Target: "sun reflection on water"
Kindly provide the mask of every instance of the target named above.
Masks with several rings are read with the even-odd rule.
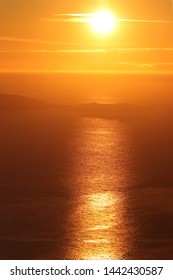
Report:
[[[93,194],[85,196],[85,200],[84,207],[88,225],[86,229],[86,234],[83,239],[84,245],[84,254],[83,259],[111,259],[113,252],[111,252],[111,234],[110,236],[111,229],[114,225],[115,221],[115,210],[116,200],[114,196],[110,191],[106,193],[101,193]]]
[[[71,214],[71,218],[74,228],[75,226],[74,238],[71,242],[71,251],[67,257],[71,259],[124,259],[126,252],[130,247],[130,243],[126,242],[126,247],[124,246],[125,240],[129,240],[128,222],[125,217],[126,205],[126,196],[121,189],[123,182],[127,177],[125,165],[119,159],[124,151],[123,140],[120,131],[115,129],[115,123],[105,120],[95,120],[89,123],[91,128],[89,132],[85,133],[83,139],[80,134],[80,142],[78,146],[78,164],[77,169],[79,172],[76,176],[76,200],[74,208]]]
[[[83,248],[81,256],[82,259],[109,259],[118,258],[119,253],[118,250],[119,246],[118,244],[118,240],[114,234],[116,226],[121,218],[121,213],[118,212],[118,207],[122,201],[118,197],[115,192],[109,191],[105,192],[87,195],[83,197],[83,202],[79,211],[83,217],[79,217],[80,223],[80,228],[83,232],[82,245]],[[116,244],[116,250],[114,249]]]

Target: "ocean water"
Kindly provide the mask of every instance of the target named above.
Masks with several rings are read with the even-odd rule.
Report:
[[[0,259],[161,259],[172,259],[173,253],[173,203],[173,178],[172,171],[173,156],[171,122],[158,118],[148,121],[131,123],[119,121],[113,119],[83,118],[69,112],[62,113],[57,110],[48,109],[46,110],[32,110],[16,112],[0,112],[0,254]]]

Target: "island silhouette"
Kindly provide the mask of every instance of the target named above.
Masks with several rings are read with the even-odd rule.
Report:
[[[61,111],[74,113],[82,117],[93,118],[103,118],[108,119],[127,120],[136,119],[143,115],[151,109],[142,106],[125,103],[111,104],[89,103],[70,106],[57,104],[49,103],[45,101],[38,100],[18,95],[14,95],[0,94],[0,111],[16,111],[32,109],[55,109]]]
[[[31,109],[41,108],[43,109],[49,107],[47,106],[51,106],[49,104],[43,101],[37,100],[22,96],[18,95],[0,94],[0,111],[18,110],[22,110]]]

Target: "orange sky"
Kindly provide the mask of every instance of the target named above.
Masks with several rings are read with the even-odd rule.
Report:
[[[145,71],[162,72],[173,71],[173,13],[171,0],[112,0],[108,1],[100,0],[89,0],[85,1],[77,0],[32,0],[28,1],[18,0],[0,0],[0,71],[90,71],[111,71],[115,72],[128,71]],[[74,16],[69,14],[79,14],[94,13],[101,9],[107,9],[113,12],[118,19],[116,28],[109,35],[101,36],[93,31],[89,23],[80,21],[74,22]],[[66,16],[62,16],[62,14],[67,14]]]

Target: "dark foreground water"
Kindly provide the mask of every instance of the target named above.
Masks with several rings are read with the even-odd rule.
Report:
[[[173,259],[173,176],[172,172],[173,160],[172,136],[170,130],[160,121],[152,126],[151,122],[144,124],[133,124],[114,120],[83,118],[67,113],[59,113],[55,110],[31,111],[22,112],[0,112],[0,259]]]

